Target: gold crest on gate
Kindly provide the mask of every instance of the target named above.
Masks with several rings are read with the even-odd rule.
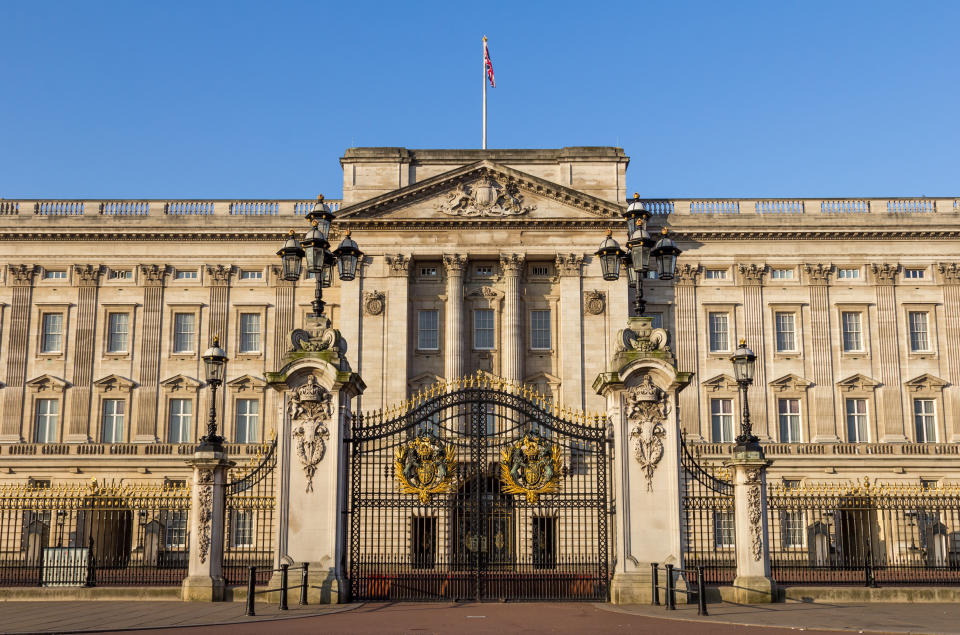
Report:
[[[417,494],[421,503],[428,503],[433,495],[451,492],[456,473],[455,447],[447,446],[433,434],[423,434],[395,450],[395,474],[403,493]]]
[[[550,443],[537,433],[527,433],[522,440],[502,450],[500,466],[504,492],[510,494],[525,494],[527,502],[535,503],[540,495],[556,493],[560,488],[560,478],[563,468],[563,463],[559,445]]]

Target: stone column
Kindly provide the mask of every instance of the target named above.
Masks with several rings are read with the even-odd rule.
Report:
[[[232,270],[232,266],[216,265],[206,265],[206,282],[210,286],[208,328],[207,342],[212,342],[214,336],[218,336],[221,342],[228,343],[229,311],[229,292]]]
[[[90,428],[91,401],[92,395],[91,386],[93,370],[98,288],[102,268],[98,265],[76,265],[74,269],[75,281],[79,287],[78,307],[72,385],[67,392],[70,403],[70,414],[65,431],[64,441],[85,443],[91,439]]]
[[[160,358],[160,349],[162,334],[163,293],[166,270],[166,265],[140,265],[140,281],[144,288],[143,319],[140,352],[140,368],[136,430],[133,441],[138,442],[154,442],[158,440],[158,393]]]
[[[943,293],[946,340],[948,346],[940,348],[947,360],[949,385],[944,388],[945,420],[954,424],[946,430],[950,442],[960,442],[960,352],[955,344],[960,342],[960,263],[953,263],[939,263],[937,267],[940,274]]]
[[[697,312],[696,285],[701,269],[700,265],[683,263],[677,266],[675,278],[676,316],[675,331],[672,335],[674,347],[677,352],[678,367],[692,374],[691,386],[679,395],[679,415],[681,427],[691,441],[702,441],[710,436],[709,419],[701,424],[700,411],[697,340]]]
[[[764,279],[767,269],[766,265],[751,264],[738,266],[742,278],[744,299],[745,339],[756,355],[754,383],[762,388],[758,393],[760,398],[750,405],[754,433],[763,438],[770,439],[770,430],[767,412],[767,402],[766,357],[764,329],[764,306],[762,294]]]
[[[840,438],[837,430],[834,394],[835,389],[834,382],[830,320],[829,292],[828,287],[832,264],[804,264],[804,269],[808,277],[811,319],[811,356],[812,376],[814,384],[812,389],[813,411],[812,431],[812,442],[839,442]]]
[[[763,456],[762,451],[744,451],[735,453],[734,458],[726,463],[733,473],[737,572],[733,585],[736,602],[744,604],[770,603],[775,601],[776,587],[771,577],[768,530],[767,509],[766,472],[769,462]]]
[[[902,390],[899,353],[901,336],[897,328],[897,310],[895,292],[895,278],[900,265],[886,263],[871,265],[876,289],[878,320],[876,340],[878,344],[879,378],[882,384],[879,389],[880,415],[878,422],[881,443],[907,441],[904,427],[902,403]]]
[[[0,440],[7,442],[22,442],[22,424],[25,395],[24,391],[27,363],[27,354],[31,336],[30,323],[32,288],[36,267],[32,265],[8,265],[8,284],[13,285],[9,335],[7,350],[7,364],[4,390],[2,428],[0,432]]]
[[[406,399],[408,390],[407,386],[409,367],[409,278],[411,258],[402,254],[385,256],[388,267],[386,319],[385,354],[389,370],[384,378],[385,388],[385,408]]]
[[[449,382],[462,377],[465,373],[464,358],[464,325],[465,319],[463,309],[463,273],[468,261],[466,256],[454,254],[443,254],[443,260],[446,276],[446,297],[443,346],[444,350],[444,377]]]
[[[290,332],[294,327],[295,315],[295,295],[296,281],[287,281],[282,278],[282,270],[280,266],[272,266],[272,277],[275,288],[276,315],[274,332],[273,355],[271,359],[267,360],[267,368],[277,365],[290,346],[288,337]],[[229,272],[218,274],[218,285],[211,287],[211,307],[213,303],[215,289],[218,296],[217,300],[220,305],[219,296],[229,289]],[[228,304],[224,298],[224,311]],[[226,338],[226,331],[220,337]],[[220,323],[225,327],[226,323]]]
[[[191,504],[189,520],[190,542],[188,577],[182,583],[182,599],[186,601],[197,601],[212,602],[224,600],[223,553],[225,534],[225,488],[228,469],[234,465],[224,452],[203,451],[196,454],[186,463],[193,467],[193,482],[191,490]]]
[[[523,383],[525,349],[524,342],[524,321],[521,309],[520,286],[520,278],[525,256],[516,254],[500,254],[500,263],[504,277],[505,287],[503,321],[504,332],[503,339],[503,378],[510,382]]]
[[[558,352],[561,381],[559,400],[564,405],[581,409],[585,407],[584,379],[583,374],[583,340],[582,325],[583,321],[582,300],[582,274],[583,256],[576,254],[557,254],[555,264],[559,277],[559,308],[560,314],[557,321],[559,328],[555,350]]]

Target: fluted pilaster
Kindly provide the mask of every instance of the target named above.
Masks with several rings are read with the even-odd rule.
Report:
[[[7,370],[5,379],[3,421],[0,439],[13,442],[22,441],[22,425],[24,401],[24,388],[30,331],[29,327],[31,307],[32,288],[35,270],[34,265],[9,265],[8,270],[8,284],[13,285],[9,335],[7,347]]]
[[[944,306],[945,329],[948,345],[943,351],[947,360],[949,385],[944,388],[946,407],[946,419],[949,423],[947,429],[948,438],[953,442],[960,442],[960,351],[955,343],[960,342],[960,263],[939,263],[937,267],[941,276]]]
[[[813,407],[812,442],[839,442],[839,437],[836,424],[834,393],[835,392],[831,342],[829,296],[829,286],[832,264],[806,264],[804,268],[809,280],[810,307],[812,332],[811,343],[812,376],[814,383],[812,390]]]
[[[165,265],[140,265],[141,282],[144,286],[143,321],[140,354],[139,394],[135,441],[151,442],[157,440],[158,396],[163,295],[166,270]]]
[[[98,288],[101,270],[100,266],[87,265],[83,266],[78,265],[74,267],[75,281],[79,285],[78,296],[77,331],[75,341],[72,385],[69,389],[70,413],[64,437],[66,441],[84,442],[91,439],[91,385],[93,370]]]
[[[691,384],[687,389],[680,392],[679,416],[682,429],[695,440],[709,438],[709,421],[704,422],[701,429],[699,398],[699,372],[697,350],[697,319],[696,286],[701,267],[697,265],[682,263],[677,266],[675,291],[676,303],[676,332],[672,334],[676,349],[679,370],[693,373]]]
[[[524,261],[524,256],[515,254],[500,254],[500,265],[503,272],[505,288],[503,322],[504,328],[504,337],[503,376],[506,380],[519,383],[523,381],[524,346],[521,310],[520,305],[520,277]]]
[[[751,264],[738,266],[743,284],[745,329],[744,336],[747,343],[757,356],[754,374],[754,385],[762,388],[747,391],[750,402],[751,419],[754,433],[763,438],[770,438],[770,427],[767,410],[766,350],[763,325],[764,319],[763,289],[764,277],[768,268],[764,265]]]
[[[449,381],[461,377],[465,374],[464,359],[463,273],[467,264],[467,256],[452,254],[443,254],[443,262],[446,273],[446,294],[447,298],[445,310],[444,339],[444,376]]]
[[[902,405],[902,390],[899,354],[899,336],[897,326],[895,280],[899,265],[886,263],[871,265],[876,287],[878,318],[878,330],[880,377],[882,385],[879,390],[880,404],[880,415],[878,426],[881,436],[880,442],[906,442]]]

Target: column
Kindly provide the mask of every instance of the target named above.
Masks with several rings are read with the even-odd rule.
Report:
[[[206,265],[207,283],[210,288],[210,305],[208,323],[208,333],[206,345],[212,342],[214,336],[219,336],[220,340],[224,344],[228,342],[229,312],[229,294],[232,266],[216,265]]]
[[[832,264],[804,264],[804,269],[808,277],[811,320],[811,360],[813,385],[812,392],[813,421],[811,426],[812,442],[840,442],[837,430],[834,396],[835,392],[831,340],[829,295],[829,278],[832,272]]]
[[[191,504],[189,520],[190,534],[190,545],[188,567],[188,576],[182,583],[181,591],[183,601],[222,602],[225,598],[225,585],[222,568],[225,527],[225,490],[227,470],[235,464],[227,459],[226,453],[206,451],[197,453],[186,463],[193,468],[193,482],[191,490]]]
[[[940,348],[947,361],[949,385],[944,388],[945,420],[954,423],[945,430],[950,442],[960,442],[960,392],[960,353],[955,346],[960,340],[960,263],[939,263],[937,267],[940,274],[943,293],[945,328],[947,346]]]
[[[736,602],[743,604],[772,603],[775,599],[776,586],[771,577],[767,511],[766,469],[770,462],[765,459],[762,452],[742,452],[726,463],[733,471],[737,571],[733,585]]]
[[[64,436],[66,442],[86,442],[90,440],[91,388],[93,370],[98,288],[101,272],[100,265],[76,265],[74,269],[75,283],[79,286],[78,301],[77,324],[72,382],[67,399],[70,403],[70,414]]]
[[[161,339],[162,335],[161,324],[162,320],[164,283],[166,272],[166,265],[140,265],[141,284],[144,288],[142,337],[141,335],[138,409],[134,442],[154,442],[158,440],[157,433],[158,393]]]
[[[678,264],[675,277],[676,316],[675,331],[671,336],[677,353],[678,367],[681,371],[693,373],[690,387],[679,394],[679,416],[681,428],[693,441],[701,441],[710,436],[709,419],[701,425],[700,416],[700,399],[698,357],[697,350],[697,314],[696,285],[701,269],[700,264]]]
[[[446,300],[444,330],[444,377],[448,382],[460,378],[465,374],[464,357],[464,334],[463,293],[463,273],[468,261],[467,256],[455,254],[443,254],[443,260],[446,276]]]
[[[556,346],[559,356],[559,361],[561,381],[559,402],[566,406],[581,409],[585,408],[584,381],[583,377],[582,286],[581,273],[584,256],[576,254],[557,254],[556,259],[556,269],[559,275],[560,314],[558,318],[559,330]]]
[[[408,355],[409,341],[409,275],[411,258],[401,253],[384,257],[388,266],[386,319],[385,356],[386,362],[384,382],[385,386],[385,408],[398,403],[407,398],[407,386],[409,363]]]
[[[294,328],[295,312],[295,293],[296,281],[288,281],[283,279],[281,275],[281,267],[275,265],[272,269],[272,277],[275,287],[275,295],[276,315],[274,329],[273,356],[267,363],[267,368],[278,368],[280,360],[290,347],[288,336],[290,332]],[[214,294],[215,289],[228,290],[229,274],[221,277],[221,281],[225,278],[226,283],[211,287],[211,307],[213,306]],[[221,304],[220,296],[223,292],[217,291],[217,304]],[[226,297],[222,301],[225,311],[228,304]],[[226,337],[225,332],[221,337]],[[218,316],[218,320],[224,323]]]
[[[32,265],[8,265],[8,284],[13,285],[9,335],[7,347],[7,364],[4,391],[2,429],[0,429],[0,440],[7,442],[22,442],[22,425],[24,402],[24,390],[27,362],[27,355],[31,331],[29,327],[31,308],[32,286],[36,268]]]
[[[871,265],[876,289],[878,320],[876,341],[879,349],[879,378],[882,384],[879,389],[879,413],[878,428],[881,442],[906,442],[902,404],[902,390],[899,354],[900,335],[897,328],[895,280],[899,265],[886,263]]]
[[[754,433],[762,438],[769,439],[770,435],[767,411],[767,400],[766,359],[764,329],[764,306],[762,294],[764,276],[767,271],[766,265],[751,264],[738,266],[742,278],[744,299],[745,338],[748,346],[753,350],[757,357],[755,368],[754,384],[760,387],[760,391],[754,391],[755,397],[750,407]]]
[[[500,264],[504,276],[505,288],[503,322],[504,327],[503,344],[504,349],[503,366],[503,378],[510,382],[522,383],[524,371],[524,357],[525,351],[523,333],[523,325],[524,321],[521,310],[520,289],[520,277],[524,262],[524,255],[510,254],[500,254]]]

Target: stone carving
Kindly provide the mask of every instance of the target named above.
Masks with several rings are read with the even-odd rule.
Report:
[[[11,284],[15,286],[27,286],[32,283],[34,274],[37,267],[30,265],[19,264],[21,265],[8,265],[8,271]]]
[[[385,294],[381,291],[376,290],[369,292],[365,292],[363,298],[363,310],[366,315],[374,316],[381,315],[385,308]]]
[[[409,273],[409,268],[411,260],[409,257],[398,253],[399,254],[385,255],[385,260],[389,268],[389,275],[392,277],[407,277]]]
[[[306,329],[294,329],[289,334],[291,348],[288,353],[300,351],[311,352],[317,352],[329,350],[339,353],[340,332],[332,327],[331,321],[324,316],[313,321],[312,328]]]
[[[960,264],[956,263],[946,263],[942,262],[937,264],[937,268],[941,275],[944,284],[960,284]]]
[[[872,264],[871,268],[874,275],[875,282],[879,285],[891,285],[895,284],[896,274],[899,269],[899,264],[882,263],[880,264]]]
[[[941,390],[948,385],[947,381],[925,372],[924,374],[905,382],[904,385],[912,392],[930,393]]]
[[[557,271],[562,276],[580,276],[581,272],[581,268],[584,260],[582,255],[572,254],[557,254],[555,262]]]
[[[563,465],[560,446],[535,433],[529,431],[522,440],[501,450],[500,467],[504,493],[525,495],[527,503],[536,503],[540,495],[556,493],[560,488],[559,480],[563,470]]]
[[[400,485],[401,491],[408,494],[417,494],[420,502],[424,504],[428,503],[433,495],[450,492],[456,475],[456,448],[451,445],[447,446],[431,431],[395,449],[395,475]]]
[[[836,383],[840,391],[855,393],[864,393],[875,390],[879,382],[862,374],[858,373]]]
[[[824,263],[811,264],[807,263],[803,265],[804,270],[808,277],[811,285],[825,285],[829,283],[829,278],[832,272],[833,266],[830,264],[822,264]]]
[[[592,290],[586,292],[584,296],[584,306],[587,313],[593,315],[599,315],[603,313],[605,308],[605,294],[599,290]]]
[[[677,265],[675,273],[675,280],[677,285],[692,285],[696,284],[699,275],[701,271],[701,266],[698,264],[681,263]]]
[[[747,489],[748,516],[751,534],[751,552],[755,561],[761,560],[763,552],[761,513],[761,484],[762,468],[747,469],[745,474]]]
[[[103,268],[99,265],[91,265],[75,265],[74,267],[75,279],[78,286],[95,286],[99,281],[99,277]]]
[[[214,474],[213,470],[202,470],[199,474],[198,503],[199,509],[198,529],[199,531],[198,542],[200,563],[205,563],[211,543],[211,523],[213,515],[213,490]]]
[[[206,271],[208,283],[212,286],[225,286],[229,285],[232,270],[232,266],[216,265],[206,265],[205,269]]]
[[[163,284],[167,269],[166,265],[146,264],[148,265],[140,265],[141,281],[144,286],[159,286]]]
[[[634,445],[634,455],[646,478],[648,491],[652,491],[652,478],[656,468],[664,453],[664,447],[661,439],[667,434],[663,423],[670,411],[665,392],[654,384],[650,375],[646,375],[638,386],[631,388],[626,395],[626,406],[627,420],[631,424],[630,435]]]
[[[669,352],[668,339],[668,334],[666,330],[661,328],[652,328],[650,320],[638,320],[634,325],[637,329],[629,328],[621,329],[617,336],[617,352],[621,352],[633,350],[643,352],[662,351]]]
[[[465,268],[466,268],[468,261],[467,257],[459,254],[444,254],[442,257],[442,261],[445,268],[448,273],[462,273]]]
[[[519,275],[526,256],[514,254],[501,254],[499,259],[501,268],[505,275]]]
[[[535,209],[535,205],[524,205],[519,188],[515,183],[509,182],[505,185],[500,184],[488,176],[484,176],[469,185],[458,183],[455,189],[444,196],[437,204],[436,210],[446,215],[468,217],[499,217],[520,215]]]
[[[319,384],[314,376],[310,375],[305,383],[293,390],[288,403],[288,414],[291,420],[292,434],[295,450],[303,468],[306,479],[306,492],[313,492],[312,481],[318,465],[325,455],[326,441],[330,437],[328,424],[333,415],[332,402],[332,394]]]
[[[482,286],[484,287],[479,287],[471,291],[467,296],[468,297],[476,298],[481,297],[489,299],[493,299],[498,298],[500,294],[495,290],[491,287],[487,286]]]
[[[759,285],[763,284],[763,277],[767,270],[767,265],[749,264],[739,264],[738,269],[746,285]]]
[[[812,383],[794,374],[790,373],[779,378],[769,382],[770,390],[776,392],[800,394],[813,384]]]

